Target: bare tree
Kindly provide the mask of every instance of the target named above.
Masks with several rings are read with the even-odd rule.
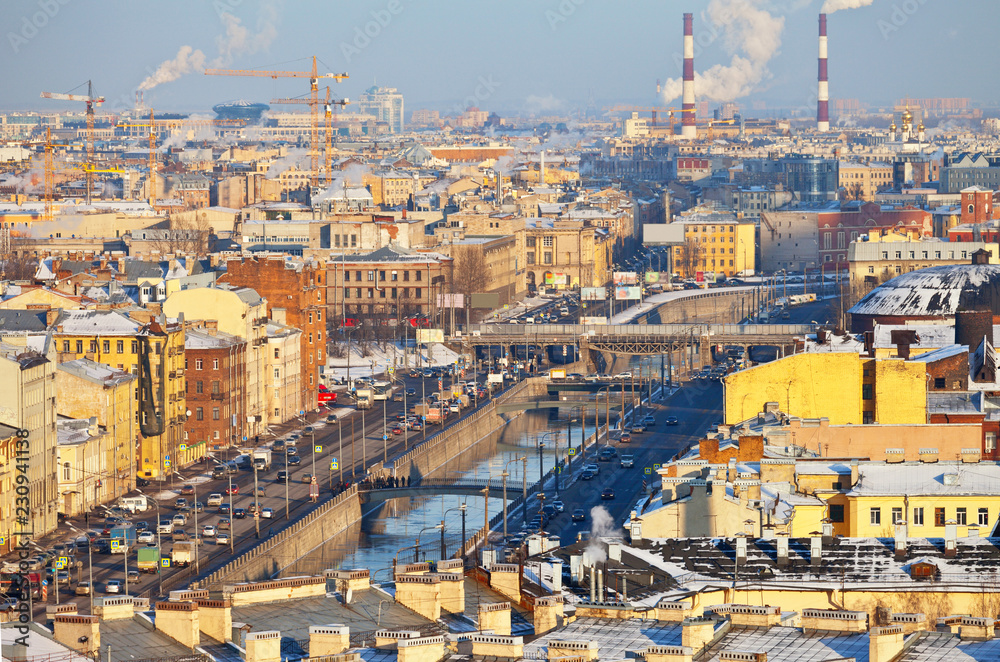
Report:
[[[11,230],[9,235],[2,243],[0,255],[0,279],[13,281],[32,280],[38,268],[38,260],[32,253],[34,242],[28,233],[21,231]]]
[[[169,228],[158,230],[159,238],[149,241],[151,250],[164,254],[183,254],[199,256],[206,255],[209,251],[209,237],[211,228],[206,216],[195,212],[195,216],[189,219],[170,218]]]
[[[466,314],[466,323],[470,322],[471,300],[473,294],[487,292],[490,283],[489,266],[481,248],[476,246],[462,248],[454,258],[452,278],[452,292],[463,295]]]
[[[680,248],[680,252],[675,259],[674,263],[685,277],[692,277],[695,273],[701,269],[701,261],[706,252],[704,246],[693,237],[689,237]]]

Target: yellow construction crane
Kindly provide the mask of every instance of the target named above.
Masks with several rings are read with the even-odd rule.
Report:
[[[350,103],[349,99],[345,98],[340,100],[330,99],[330,87],[326,86],[324,103],[325,119],[324,150],[324,179],[328,182],[332,180],[332,152],[331,148],[332,120],[332,106],[337,105],[343,107]],[[271,100],[270,104],[310,104],[312,100],[305,98],[277,98]]]
[[[347,73],[337,74],[318,74],[316,55],[312,57],[312,71],[286,71],[219,69],[210,68],[205,70],[206,75],[242,76],[278,78],[310,78],[310,95],[308,100],[311,116],[311,142],[310,151],[313,185],[317,183],[317,174],[319,170],[319,156],[318,145],[319,141],[318,120],[318,108],[319,104],[318,87],[318,80],[322,78],[333,79],[338,82],[349,77]]]
[[[87,127],[86,142],[87,163],[93,165],[94,153],[94,106],[102,104],[105,100],[104,96],[97,97],[93,96],[92,81],[88,80],[87,85],[88,91],[87,95],[44,92],[39,95],[43,98],[74,101],[83,101],[86,105],[86,123]],[[87,204],[91,203],[92,175],[88,173],[86,183]]]

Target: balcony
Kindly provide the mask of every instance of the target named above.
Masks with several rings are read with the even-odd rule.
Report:
[[[225,394],[221,393],[211,393],[210,395],[210,399],[212,400],[216,400],[220,401],[225,399]]]

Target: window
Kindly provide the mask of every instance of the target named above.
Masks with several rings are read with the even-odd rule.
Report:
[[[978,517],[977,522],[980,527],[989,526],[989,513],[988,508],[978,508]]]
[[[90,340],[88,346],[88,352],[89,352],[93,353],[97,351],[97,342],[94,340]]]
[[[937,389],[941,389],[945,388],[946,382],[945,378],[938,377],[934,379],[934,387]]]
[[[829,507],[829,514],[830,518],[833,522],[840,523],[844,522],[845,514],[845,505],[837,505],[831,504]]]
[[[543,247],[553,247],[554,243],[554,237],[552,236],[544,236],[543,239]]]
[[[535,253],[532,251],[528,251],[526,254],[526,260],[528,265],[534,265],[535,263]]]
[[[65,340],[63,342],[63,351],[65,352],[69,352],[70,350],[70,342]]]
[[[357,243],[357,236],[356,234],[352,234],[351,236],[350,234],[351,240],[351,247],[356,247]]]
[[[552,260],[552,252],[547,251],[543,253],[543,263],[547,265],[551,265],[553,263]]]
[[[397,281],[398,279],[398,272],[394,271],[389,275],[391,276],[390,280],[393,281]]]
[[[869,400],[873,399],[873,388],[871,384],[862,384],[862,398],[865,400]]]
[[[118,354],[120,354],[124,353],[124,341],[120,340],[119,339],[116,343],[116,350]]]
[[[844,249],[845,247],[846,233],[843,231],[838,231],[837,236],[837,249]]]
[[[138,345],[137,341],[132,341],[131,346],[131,352],[134,354],[138,353]]]
[[[945,513],[945,508],[935,508],[934,513],[934,526],[941,527],[945,526],[945,522],[946,518]]]
[[[195,384],[196,388],[196,393],[201,395],[204,391],[203,390],[203,382],[198,380]]]
[[[213,370],[218,370],[219,368],[219,359],[213,359]]]
[[[367,280],[372,283],[375,279],[375,271],[370,269],[367,273]]]
[[[196,421],[200,421],[204,420],[204,412],[202,407],[197,407],[196,410]]]
[[[956,509],[956,521],[958,525],[967,525],[967,509],[964,507],[960,507]]]
[[[913,513],[912,524],[916,526],[923,526],[924,522],[924,508],[914,508]]]
[[[863,411],[863,424],[874,424],[874,411]]]
[[[386,279],[386,273],[384,270],[380,270],[379,273],[379,281],[383,283]]]
[[[903,509],[900,507],[893,507],[891,510],[892,523],[895,525],[900,523],[903,519]]]
[[[360,271],[356,271],[355,274],[355,280],[359,282],[362,281],[362,272]]]
[[[65,462],[64,465],[64,480],[69,481],[70,479],[71,466],[69,462]]]
[[[102,343],[102,352],[106,354],[111,352],[110,351],[110,341],[105,339]]]
[[[279,358],[279,348],[274,348],[274,358],[277,359]]]
[[[415,297],[419,299],[422,295],[422,288],[415,288]]]
[[[203,368],[203,359],[196,359],[195,363],[196,365],[196,370],[202,370]]]
[[[422,281],[422,272],[418,271],[416,272],[415,273],[415,280],[419,282],[420,281]]]
[[[985,451],[991,453],[995,451],[996,449],[997,434],[994,432],[987,432],[985,435]]]
[[[408,271],[404,271],[402,272],[403,276],[403,280],[404,282],[408,282],[410,280],[409,275],[410,277],[410,272]]]
[[[280,369],[278,368],[274,368],[274,377],[275,379],[279,379],[280,377]]]
[[[212,385],[212,392],[213,394],[217,394],[221,393],[221,382],[217,380],[213,380]]]
[[[870,508],[870,525],[881,525],[881,509],[877,507],[873,508]]]
[[[824,235],[824,250],[832,250],[832,233],[826,232]]]
[[[350,282],[350,273],[349,271],[345,271],[344,274],[344,282]]]
[[[213,408],[212,416],[213,420],[220,420],[220,408],[216,407]]]

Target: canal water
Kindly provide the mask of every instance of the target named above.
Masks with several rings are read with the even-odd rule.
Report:
[[[373,581],[389,581],[394,558],[401,562],[441,559],[441,523],[444,522],[445,556],[452,556],[462,543],[462,504],[466,506],[465,518],[466,538],[470,537],[484,525],[485,519],[502,512],[503,502],[493,491],[488,501],[488,516],[484,512],[484,498],[452,495],[398,499],[370,506],[362,521],[315,550],[282,572],[283,576],[317,574],[326,569],[345,569],[366,568],[371,570]],[[529,486],[539,480],[540,474],[551,470],[557,457],[567,459],[567,432],[571,430],[573,445],[581,444],[581,426],[579,409],[543,409],[526,411],[489,437],[430,476],[428,480],[462,483],[473,480],[500,479],[506,467],[508,495],[512,498],[521,493],[525,480]],[[509,512],[509,532],[520,531],[522,521],[520,510]],[[582,433],[589,437],[595,430],[594,409],[590,408]]]

